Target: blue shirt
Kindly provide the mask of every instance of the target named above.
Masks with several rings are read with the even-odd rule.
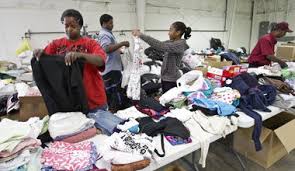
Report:
[[[102,75],[104,75],[111,71],[122,71],[123,67],[122,68],[122,63],[120,53],[117,49],[116,51],[109,53],[107,53],[107,57],[106,62],[105,69]],[[98,40],[98,41],[103,49],[106,51],[107,46],[110,45],[115,44],[117,43],[115,38],[111,31],[108,30],[104,28],[102,28],[99,33]]]

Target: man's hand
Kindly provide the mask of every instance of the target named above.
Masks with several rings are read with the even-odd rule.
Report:
[[[70,52],[66,54],[65,59],[65,63],[68,67],[69,66],[75,61],[82,56],[81,53],[77,52]]]
[[[130,45],[131,44],[127,41],[124,41],[120,43],[122,46],[129,47]]]
[[[287,63],[283,61],[280,61],[278,62],[281,67],[281,68],[285,68],[288,67]]]
[[[42,49],[35,49],[33,52],[33,57],[35,57],[38,61],[39,59],[42,55],[44,52],[44,50]]]

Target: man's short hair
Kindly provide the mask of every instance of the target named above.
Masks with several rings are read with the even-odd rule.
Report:
[[[61,19],[62,24],[64,22],[64,18],[67,17],[74,17],[81,27],[83,26],[83,18],[80,12],[74,9],[69,9],[65,10],[62,14]]]
[[[100,23],[102,27],[103,23],[104,23],[108,22],[114,18],[110,15],[108,14],[103,14],[100,18]]]

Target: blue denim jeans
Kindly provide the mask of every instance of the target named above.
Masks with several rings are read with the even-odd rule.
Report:
[[[103,134],[111,135],[118,124],[119,124],[124,121],[124,120],[107,111],[107,105],[105,105],[105,106],[94,109],[89,111],[89,112],[87,115],[88,118],[91,118],[95,120],[95,124],[96,128],[102,129],[101,130]]]

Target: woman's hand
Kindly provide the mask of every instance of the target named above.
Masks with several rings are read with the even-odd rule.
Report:
[[[39,59],[42,55],[44,52],[44,50],[42,49],[35,49],[33,52],[33,57],[35,57],[38,61]]]
[[[75,61],[82,56],[81,53],[77,52],[70,52],[66,54],[65,58],[65,62],[67,66],[69,66]]]

